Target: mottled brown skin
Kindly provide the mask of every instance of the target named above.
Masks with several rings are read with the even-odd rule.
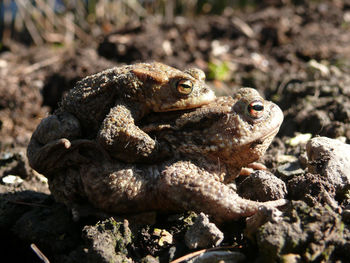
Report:
[[[97,141],[109,152],[112,157],[128,162],[151,161],[163,154],[160,145],[134,123],[151,112],[162,112],[194,108],[206,104],[215,99],[215,95],[205,83],[205,74],[200,69],[190,69],[184,72],[158,62],[152,63],[142,63],[109,69],[97,74],[89,76],[78,82],[76,86],[63,98],[56,116],[65,112],[70,113],[80,121],[83,136],[93,138],[97,134]],[[191,89],[185,90],[179,89],[181,84],[191,85]]]
[[[179,211],[192,210],[209,214],[217,222],[233,220],[256,213],[259,206],[277,206],[285,204],[285,200],[279,200],[267,202],[259,202],[243,199],[225,183],[231,182],[238,175],[240,168],[256,160],[263,154],[280,127],[283,117],[281,110],[275,104],[263,100],[255,90],[246,88],[240,90],[234,98],[228,97],[222,97],[211,103],[200,108],[183,112],[150,115],[142,124],[142,128],[159,141],[168,146],[172,156],[164,161],[152,164],[129,164],[111,159],[108,153],[92,140],[75,140],[69,143],[69,149],[60,160],[64,165],[59,169],[46,174],[48,178],[51,191],[55,198],[71,208],[76,208],[88,202],[101,211],[114,214],[135,213],[154,210],[161,211]],[[250,107],[258,102],[265,108],[253,112]],[[54,153],[59,155],[60,151]]]
[[[194,108],[206,104],[215,99],[215,94],[205,85],[205,75],[203,71],[194,68],[182,71],[160,63],[155,62],[151,63],[142,63],[109,69],[83,79],[62,99],[59,109],[52,115],[42,121],[33,134],[28,148],[29,163],[40,172],[46,172],[41,163],[44,162],[48,167],[55,168],[50,163],[58,162],[60,155],[55,156],[50,153],[60,150],[62,156],[65,149],[69,148],[71,140],[82,138],[96,139],[102,146],[113,157],[126,162],[151,162],[163,157],[168,153],[161,146],[146,133],[139,128],[135,123],[151,112],[164,112]]]

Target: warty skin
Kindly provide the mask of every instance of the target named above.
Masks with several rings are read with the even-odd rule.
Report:
[[[234,180],[241,168],[256,160],[263,155],[282,123],[283,115],[277,105],[262,99],[254,89],[240,89],[234,97],[222,97],[209,104],[196,109],[171,115],[162,113],[145,120],[141,127],[170,151],[170,157],[163,161],[152,164],[130,164],[113,159],[102,147],[93,140],[73,140],[61,139],[60,143],[65,142],[68,150],[60,159],[59,169],[49,169],[47,174],[51,191],[56,199],[71,208],[77,209],[82,205],[91,204],[95,209],[112,214],[124,214],[154,211],[174,212],[192,210],[209,214],[216,223],[253,215],[261,205],[274,207],[285,204],[285,199],[266,202],[259,202],[243,199],[226,184]],[[60,151],[51,151],[51,153],[60,155]]]

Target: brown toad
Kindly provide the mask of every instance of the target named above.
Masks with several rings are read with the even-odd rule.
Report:
[[[156,141],[138,127],[135,123],[151,112],[162,112],[194,108],[208,103],[214,99],[215,95],[205,83],[205,73],[198,69],[189,69],[183,72],[161,63],[154,62],[152,63],[141,63],[109,69],[83,79],[76,84],[61,101],[60,107],[55,114],[61,121],[70,121],[64,118],[69,118],[68,113],[72,115],[79,120],[81,131],[78,126],[74,132],[70,131],[70,135],[81,135],[87,138],[94,138],[97,134],[97,140],[113,157],[127,162],[144,161],[149,161],[154,158],[158,158],[162,151]],[[45,144],[56,136],[46,136],[44,132],[36,137],[39,143]],[[60,138],[59,134],[55,139]]]
[[[114,214],[131,213],[146,211],[181,211],[188,210],[201,211],[211,215],[218,222],[236,219],[243,216],[249,216],[255,213],[260,205],[275,206],[285,204],[284,200],[260,202],[243,199],[226,184],[236,177],[242,167],[258,159],[264,152],[279,129],[283,119],[283,114],[277,105],[262,99],[254,89],[243,88],[233,97],[221,97],[210,103],[199,108],[182,112],[162,113],[150,115],[144,120],[142,128],[152,136],[169,147],[173,156],[164,161],[152,164],[129,164],[110,158],[108,153],[93,140],[73,140],[61,139],[66,143],[68,151],[55,150],[55,146],[63,142],[53,142],[45,146],[43,152],[60,157],[59,169],[50,169],[49,165],[57,165],[57,158],[55,163],[44,163],[51,158],[43,158],[42,170],[51,171],[44,174],[48,177],[51,191],[55,198],[71,208],[78,208],[85,202],[102,211]]]

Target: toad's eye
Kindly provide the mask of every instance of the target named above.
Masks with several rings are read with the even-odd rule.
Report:
[[[262,101],[258,100],[251,102],[248,106],[248,112],[251,117],[256,119],[260,118],[263,114],[264,109],[264,105]]]
[[[193,89],[193,84],[190,80],[186,80],[184,79],[179,81],[178,81],[177,85],[177,89],[180,94],[187,95],[191,93]]]

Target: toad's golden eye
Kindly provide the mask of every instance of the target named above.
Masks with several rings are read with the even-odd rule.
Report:
[[[257,119],[261,117],[262,117],[264,109],[264,105],[262,101],[260,100],[256,100],[252,102],[248,105],[248,112],[251,117]]]
[[[191,93],[193,89],[193,83],[189,80],[184,79],[179,81],[178,81],[177,85],[177,89],[180,94],[187,95]]]

